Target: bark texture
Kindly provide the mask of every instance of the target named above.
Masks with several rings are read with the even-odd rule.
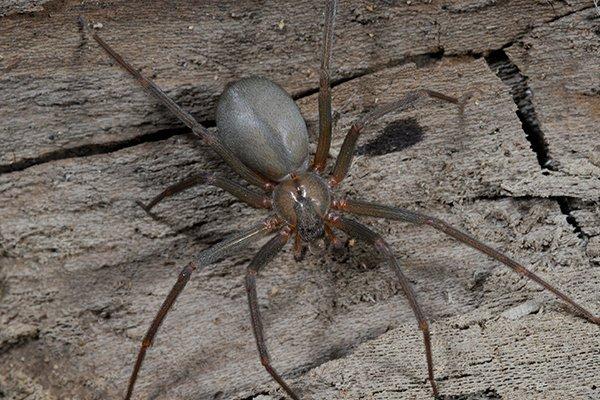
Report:
[[[228,2],[206,1],[8,1],[0,11],[0,147],[0,399],[121,399],[141,339],[181,268],[199,252],[268,215],[251,209],[216,188],[200,187],[166,200],[149,216],[134,201],[149,199],[169,184],[200,171],[219,171],[236,178],[210,150],[188,138],[185,129],[113,63],[77,25],[76,16],[83,13],[97,28],[101,36],[212,130],[216,99],[228,82],[247,75],[262,74],[283,85],[297,100],[315,140],[319,54],[324,4],[319,1]],[[336,24],[333,65],[335,122],[332,155],[338,151],[350,124],[377,105],[390,102],[410,90],[426,88],[457,96],[472,91],[462,122],[455,106],[425,99],[408,111],[388,116],[364,131],[350,175],[336,193],[429,212],[515,257],[598,315],[600,310],[600,20],[591,1],[432,1],[342,1]],[[364,218],[392,244],[430,320],[438,385],[444,399],[595,399],[600,397],[600,339],[598,327],[579,317],[550,294],[488,258],[428,228]],[[295,262],[289,247],[258,275],[259,300],[273,364],[306,399],[431,399],[421,334],[393,274],[369,248],[354,242],[342,252]],[[149,351],[134,395],[141,399],[280,399],[284,395],[260,365],[250,326],[242,275],[258,244],[195,274]]]

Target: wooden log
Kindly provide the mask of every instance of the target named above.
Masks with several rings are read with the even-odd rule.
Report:
[[[190,60],[200,41],[186,48],[189,20],[168,25],[178,13],[152,5],[140,12],[153,28],[138,30],[140,48],[114,38],[137,38],[126,20],[140,4],[117,3],[106,9],[66,2],[64,8],[48,19],[38,14],[4,18],[0,27],[18,33],[29,22],[54,45],[63,41],[70,51],[51,56],[39,40],[28,55],[48,63],[29,64],[30,83],[54,91],[50,76],[63,77],[65,96],[81,97],[81,87],[72,82],[92,82],[87,89],[109,84],[115,97],[97,96],[91,115],[91,104],[45,105],[43,110],[64,110],[63,114],[42,113],[36,123],[41,129],[85,124],[90,147],[78,158],[66,151],[49,160],[30,128],[18,127],[27,117],[36,122],[31,100],[8,104],[3,134],[30,154],[8,162],[19,170],[0,175],[0,391],[6,398],[57,399],[94,399],[121,398],[142,337],[181,268],[200,251],[262,218],[266,212],[251,210],[215,188],[198,188],[165,201],[149,217],[133,201],[150,198],[167,185],[196,171],[219,170],[235,178],[211,151],[181,135],[165,138],[154,133],[179,126],[98,52],[87,71],[83,62],[91,50],[84,49],[74,76],[67,69],[50,70],[70,57],[81,39],[73,25],[59,25],[83,11],[94,21],[112,17],[101,30],[135,60],[144,62],[142,51]],[[463,48],[426,64],[387,65],[388,61],[414,54],[430,51],[400,40],[368,53],[366,62],[345,75],[337,66],[336,76],[350,78],[334,88],[334,108],[338,113],[332,154],[338,150],[346,130],[358,116],[415,88],[429,88],[456,96],[472,90],[462,128],[456,106],[427,100],[407,112],[390,115],[365,131],[350,175],[338,193],[430,212],[514,256],[598,314],[600,278],[598,255],[590,250],[600,218],[592,186],[570,185],[564,170],[545,175],[519,121],[509,86],[498,78],[486,59],[457,54],[490,51],[519,36],[515,8],[509,14],[505,4],[459,3],[465,12],[445,11],[460,25],[473,15],[494,17],[499,27],[515,18],[515,23],[477,40],[474,32],[446,36],[445,48]],[[390,241],[432,323],[435,363],[441,393],[455,399],[595,398],[600,362],[597,327],[578,317],[547,293],[485,257],[433,231],[404,224],[364,219]],[[431,398],[421,340],[412,314],[393,275],[369,249],[356,243],[344,253],[294,262],[289,248],[258,276],[259,298],[272,359],[305,399],[351,398]],[[136,398],[171,399],[277,399],[282,394],[260,365],[251,333],[243,283],[244,270],[258,246],[254,246],[195,275],[150,350],[135,393]],[[303,55],[316,66],[319,36],[314,4],[300,2],[297,20],[287,17],[294,7],[264,8],[256,16],[228,17],[227,10],[207,5],[239,33],[230,37],[232,47],[250,21],[257,20],[254,33],[285,40],[290,50],[298,46],[292,33],[311,26],[312,42]],[[262,71],[246,69],[226,73],[215,81],[211,96],[201,97],[198,70],[177,69],[158,58],[150,63],[160,69],[156,79],[177,99],[200,115],[209,115],[217,92],[231,76]],[[301,110],[314,129],[317,114],[314,76],[305,78],[288,64],[272,64],[272,74],[300,97]],[[365,39],[351,34],[380,22],[347,22],[352,5],[342,4],[337,65],[352,65]],[[373,15],[391,14],[395,22],[411,6],[376,4]],[[578,236],[556,198],[568,194],[572,215],[588,238]],[[249,43],[239,51],[240,68],[264,68],[246,60],[260,45]],[[555,160],[571,150],[567,143],[553,146],[553,137],[544,130]],[[168,50],[162,41],[142,36],[145,31],[176,40],[178,50]],[[213,43],[207,53],[229,60],[225,71],[236,63]],[[534,75],[509,49],[505,52],[534,83]],[[598,116],[582,112],[573,117],[584,127]],[[101,117],[118,138],[103,135],[96,124]],[[536,111],[552,98],[551,92],[535,98]],[[539,29],[562,22],[544,14]],[[284,33],[259,28],[285,21]],[[3,100],[18,92],[15,84],[2,91]],[[550,195],[542,190],[550,178],[554,188]],[[36,160],[34,167],[19,163],[28,157]],[[381,27],[380,38],[397,34]],[[77,140],[66,134],[65,149]],[[562,2],[552,4],[558,11],[568,8]],[[428,10],[431,5],[418,3],[414,9]],[[582,130],[594,144],[594,131]],[[533,7],[539,12],[548,6],[543,2]],[[596,24],[595,19],[583,18],[581,23]],[[14,69],[3,75],[15,80]]]
[[[71,0],[50,2],[40,6],[48,9],[37,13],[4,17],[0,26],[0,114],[7,123],[0,128],[0,171],[13,171],[44,161],[112,149],[145,140],[159,132],[181,126],[152,100],[106,56],[92,39],[83,34],[76,21],[78,15],[84,15],[98,27],[102,36],[146,74],[151,76],[175,99],[203,121],[213,121],[216,99],[227,83],[244,76],[258,74],[269,76],[299,98],[317,89],[323,6],[322,0],[274,1],[259,3],[232,1],[122,1],[85,3]],[[345,79],[414,59],[424,60],[442,55],[475,54],[503,47],[541,23],[589,6],[589,0],[577,0],[569,3],[514,0],[499,3],[479,0],[450,5],[443,1],[382,4],[362,1],[342,3],[337,21],[333,79]]]
[[[533,94],[532,105],[536,111],[535,116],[544,144],[541,150],[549,164],[544,187],[537,188],[535,192],[549,196],[563,196],[562,206],[570,215],[579,233],[586,241],[586,252],[596,264],[600,263],[600,212],[598,199],[600,199],[600,142],[599,138],[600,114],[600,46],[597,40],[600,25],[596,8],[589,8],[533,30],[531,34],[507,49],[507,54],[527,78],[528,86]]]

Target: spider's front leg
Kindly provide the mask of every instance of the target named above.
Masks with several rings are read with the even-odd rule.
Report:
[[[418,322],[419,329],[422,331],[427,363],[429,380],[432,388],[433,395],[437,397],[439,392],[435,383],[429,326],[427,321],[410,284],[387,242],[379,235],[364,225],[352,220],[346,219],[339,216],[332,212],[328,217],[328,223],[337,228],[345,232],[350,236],[368,243],[371,245],[384,256],[388,263],[394,270],[404,293],[413,311]]]
[[[338,210],[360,215],[364,215],[395,220],[399,220],[420,225],[428,225],[489,256],[507,266],[519,274],[535,282],[568,304],[584,317],[595,324],[600,325],[600,317],[596,316],[573,300],[567,295],[532,272],[519,263],[513,260],[504,254],[481,242],[469,235],[454,228],[442,220],[409,210],[372,203],[347,199],[333,201],[333,207]]]
[[[248,267],[245,282],[247,292],[253,330],[256,341],[261,363],[272,377],[285,391],[293,400],[300,400],[300,399],[272,366],[268,352],[264,335],[257,297],[256,282],[256,277],[260,269],[273,259],[289,240],[291,232],[289,227],[285,227],[275,236],[260,249]]]
[[[195,261],[186,266],[180,273],[177,281],[170,291],[152,322],[152,323],[144,337],[131,375],[129,381],[125,400],[131,399],[133,391],[137,378],[148,348],[152,345],[155,336],[166,316],[182,291],[190,280],[192,272],[215,262],[219,259],[240,249],[267,235],[272,232],[280,226],[280,221],[275,218],[271,218],[249,229],[237,234],[232,235],[209,249],[202,252],[197,256]]]
[[[330,69],[330,61],[332,57],[334,23],[337,6],[337,0],[328,0],[326,4],[325,17],[325,25],[323,37],[323,44],[320,71],[318,104],[319,114],[319,137],[316,151],[312,167],[315,171],[320,172],[325,168],[327,158],[330,148],[332,133],[332,111],[331,100]]]
[[[189,113],[184,110],[178,105],[161,89],[151,80],[144,76],[128,62],[115,50],[98,35],[93,30],[87,23],[84,18],[80,16],[79,23],[83,30],[90,33],[93,39],[107,52],[109,56],[128,72],[131,76],[135,78],[142,87],[170,111],[182,122],[191,129],[195,137],[202,140],[209,146],[236,172],[243,178],[250,183],[259,187],[266,191],[271,191],[275,184],[249,168],[236,157],[230,149],[226,147],[211,133]]]

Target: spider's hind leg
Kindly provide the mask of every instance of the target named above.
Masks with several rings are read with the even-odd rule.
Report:
[[[431,336],[429,328],[429,324],[408,279],[404,274],[389,245],[381,236],[361,223],[332,214],[328,219],[328,223],[337,228],[345,232],[350,236],[363,241],[369,244],[385,258],[387,263],[393,268],[403,291],[414,313],[418,323],[418,327],[422,333],[428,372],[428,377],[434,397],[438,396],[439,392],[435,381],[431,342]]]

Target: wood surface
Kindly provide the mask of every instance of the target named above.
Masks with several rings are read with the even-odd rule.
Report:
[[[122,399],[141,339],[181,268],[199,252],[266,216],[213,187],[200,187],[164,201],[148,216],[134,201],[147,201],[169,184],[199,171],[220,171],[235,179],[235,175],[206,147],[188,138],[186,130],[117,66],[79,28],[75,18],[82,13],[95,25],[99,34],[212,130],[218,93],[232,80],[255,74],[269,76],[296,98],[315,141],[319,55],[324,4],[319,1],[23,1],[7,1],[0,8],[0,127],[0,399]],[[391,114],[364,131],[350,175],[336,193],[428,212],[506,252],[566,292],[598,316],[600,308],[600,19],[591,1],[462,0],[458,1],[342,1],[336,23],[333,64],[335,124],[332,157],[336,155],[351,123],[377,105],[389,102],[410,90],[426,88],[457,96],[472,92],[462,120],[455,105],[425,99],[406,112]],[[600,339],[598,327],[579,317],[550,294],[488,258],[428,228],[362,217],[391,243],[431,322],[436,377],[443,399],[600,399]],[[353,242],[342,252],[295,262],[289,245],[258,277],[259,299],[273,364],[305,399],[431,399],[420,331],[392,273],[368,247]],[[260,365],[250,326],[243,276],[259,243],[196,274],[160,331],[141,372],[134,399],[281,399],[284,395]]]

